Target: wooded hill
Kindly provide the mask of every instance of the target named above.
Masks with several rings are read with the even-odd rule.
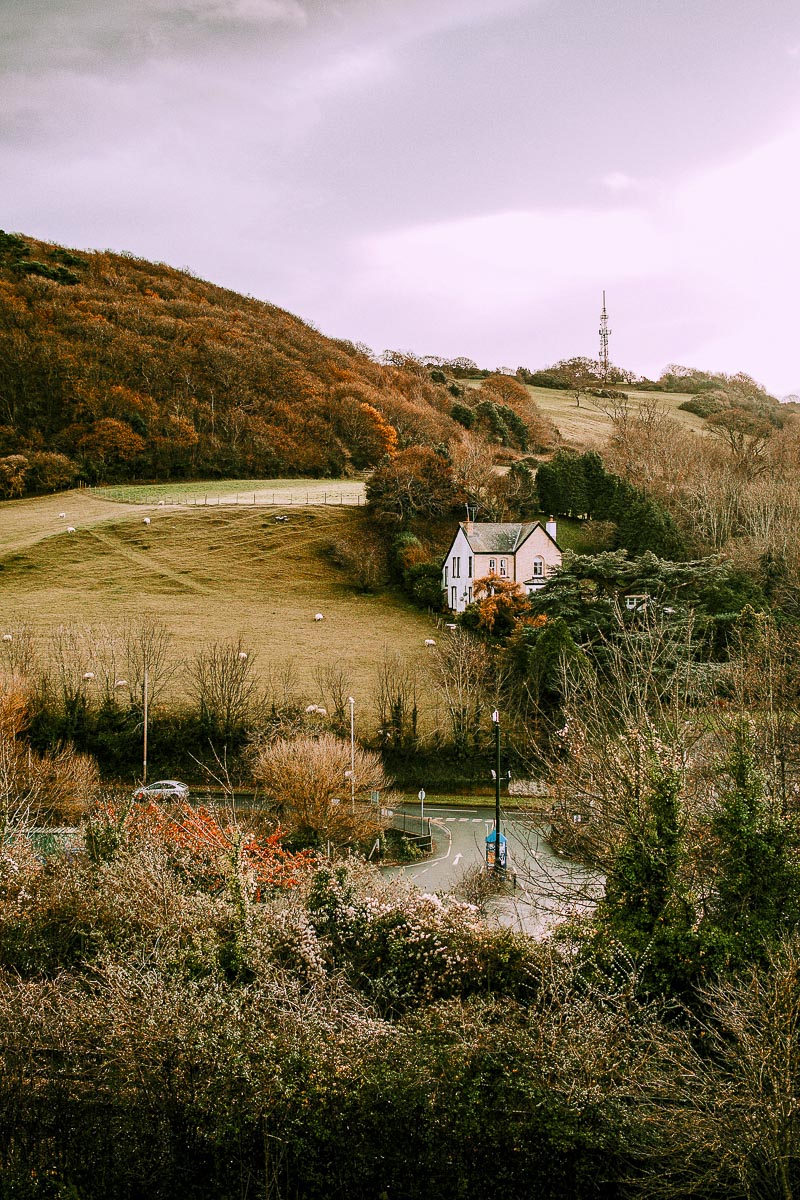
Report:
[[[2,496],[67,486],[80,477],[92,482],[129,478],[322,476],[333,476],[374,465],[389,451],[414,444],[435,446],[465,432],[449,416],[454,395],[413,362],[376,363],[362,347],[321,336],[311,325],[272,305],[241,296],[171,267],[112,252],[76,252],[0,231],[0,457],[4,462]]]

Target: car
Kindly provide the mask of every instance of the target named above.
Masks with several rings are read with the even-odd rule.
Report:
[[[189,792],[189,786],[177,780],[160,780],[136,789],[132,796],[135,801],[160,800],[188,800]]]

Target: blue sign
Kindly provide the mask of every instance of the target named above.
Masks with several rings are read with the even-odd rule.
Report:
[[[498,837],[497,832],[493,831],[485,838],[485,846],[486,866],[493,868],[495,865],[495,855]],[[501,832],[499,835],[499,864],[500,868],[505,869],[507,865],[507,843],[506,838]]]

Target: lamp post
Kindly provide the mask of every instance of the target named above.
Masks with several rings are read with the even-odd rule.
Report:
[[[494,871],[499,878],[501,870],[500,815],[500,756],[501,752],[500,741],[500,726],[499,711],[495,709],[492,714],[492,720],[494,727],[496,768],[493,773],[495,777],[495,818],[494,841],[495,852],[494,859]]]
[[[355,804],[355,776],[354,753],[355,746],[354,737],[354,707],[355,703],[354,698],[351,696],[347,698],[350,708],[350,770],[349,774],[350,778],[351,794],[351,811],[354,812]]]
[[[149,702],[148,687],[149,680],[147,665],[144,669],[143,698],[143,776],[142,781],[145,786],[147,782],[148,726],[148,700]]]

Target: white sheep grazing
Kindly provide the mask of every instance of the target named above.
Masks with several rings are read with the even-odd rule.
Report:
[[[90,671],[83,674],[82,679],[89,681],[95,679],[95,673]]]
[[[58,514],[59,519],[65,519],[66,517],[66,512],[62,512]]]
[[[127,687],[128,685],[127,680],[123,679],[116,679],[113,687],[118,688]]]
[[[148,526],[151,524],[151,520],[148,516],[143,519],[143,523]]]
[[[7,633],[2,636],[2,640],[5,642],[13,642],[13,636],[11,633]]]
[[[314,615],[314,620],[318,622],[323,620],[323,614],[318,612]]]
[[[67,533],[73,533],[76,531],[75,528],[76,527],[68,526],[66,530]]]
[[[159,506],[163,506],[165,503],[166,502],[162,499],[163,500],[159,500],[158,503]]]
[[[238,658],[241,660],[246,660],[248,657],[248,653],[244,651],[240,651],[238,654]]]
[[[455,631],[457,628],[457,624],[455,623],[446,623],[446,628],[451,631]]]
[[[435,647],[436,643],[435,639],[429,638],[424,641],[425,647]]]

